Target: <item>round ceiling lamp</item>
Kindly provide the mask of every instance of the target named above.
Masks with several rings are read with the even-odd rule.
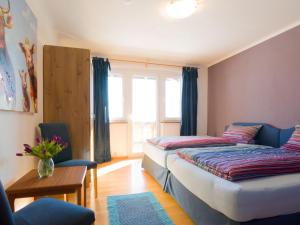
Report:
[[[197,10],[198,6],[198,0],[172,0],[167,4],[166,11],[167,9],[167,14],[171,17],[181,19],[181,18],[185,18],[191,15]]]
[[[133,2],[133,0],[123,0],[123,3],[126,5],[131,5]]]

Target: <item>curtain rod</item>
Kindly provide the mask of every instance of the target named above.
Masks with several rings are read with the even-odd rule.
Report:
[[[121,59],[113,58],[107,58],[111,61],[121,62],[134,63],[141,64],[145,64],[160,66],[174,67],[178,68],[187,67],[193,67],[199,69],[197,66],[190,66],[174,64],[167,64],[151,62],[142,61],[132,60]]]

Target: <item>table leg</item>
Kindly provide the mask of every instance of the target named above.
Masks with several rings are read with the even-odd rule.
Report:
[[[67,202],[67,194],[62,195],[64,196],[64,201]]]
[[[93,179],[94,185],[95,198],[99,197],[98,196],[98,184],[97,171],[97,167],[93,169],[93,175],[94,181]]]
[[[16,211],[15,210],[15,204],[14,206],[15,201],[15,197],[14,196],[10,196],[9,194],[8,199],[12,212]]]
[[[77,189],[77,204],[80,206],[82,206],[82,187],[81,187]]]
[[[87,204],[87,192],[86,194],[87,190],[86,192],[87,185],[87,181],[86,176],[84,180],[83,191],[84,205],[85,208]]]

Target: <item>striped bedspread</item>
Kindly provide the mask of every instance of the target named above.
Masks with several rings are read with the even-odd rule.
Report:
[[[147,142],[161,149],[166,150],[172,150],[182,148],[208,147],[221,146],[228,146],[237,145],[229,139],[227,138],[220,137],[200,136],[171,136],[169,137],[158,137],[150,139],[147,140]]]
[[[254,145],[238,145],[235,146],[219,148],[195,149],[186,149],[178,150],[177,153],[180,157],[209,172],[222,178],[232,181],[237,181],[255,178],[300,172],[300,151],[291,151],[279,148],[273,148]]]

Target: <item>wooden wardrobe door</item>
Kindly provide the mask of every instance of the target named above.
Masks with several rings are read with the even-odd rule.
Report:
[[[44,46],[44,52],[43,93],[43,110],[44,122],[63,122],[68,124],[73,152],[73,158],[88,159],[90,158],[90,51],[86,49],[81,49],[53,46]]]

